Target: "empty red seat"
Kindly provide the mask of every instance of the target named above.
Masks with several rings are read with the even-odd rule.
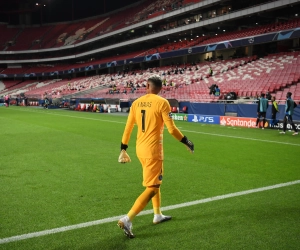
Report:
[[[188,106],[184,106],[182,109],[183,114],[184,113],[187,113],[188,108],[186,107]]]
[[[178,113],[178,108],[176,107],[172,107],[172,110],[170,110],[174,113]]]

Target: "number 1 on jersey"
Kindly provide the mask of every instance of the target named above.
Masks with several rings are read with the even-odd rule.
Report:
[[[145,122],[146,110],[141,110],[142,116],[142,132],[145,132]]]

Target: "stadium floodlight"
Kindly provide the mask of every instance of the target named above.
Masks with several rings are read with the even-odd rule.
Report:
[[[223,32],[227,31],[225,30],[224,28]]]

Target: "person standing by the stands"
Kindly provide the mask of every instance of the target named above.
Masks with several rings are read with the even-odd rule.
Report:
[[[273,126],[277,125],[278,124],[278,120],[276,118],[277,113],[279,113],[278,105],[276,101],[274,95],[271,99],[272,103],[272,115],[270,125]]]
[[[280,132],[280,134],[285,134],[288,122],[291,124],[294,131],[293,135],[298,135],[298,131],[293,121],[292,117],[294,110],[297,106],[297,104],[293,101],[292,97],[291,99],[292,93],[290,92],[288,92],[286,96],[287,98],[285,108],[285,114],[283,124],[283,131]]]
[[[213,95],[211,94],[215,95],[216,90],[216,86],[218,85],[215,84],[213,84],[209,87],[208,87],[210,91],[209,90],[209,95]]]
[[[266,118],[266,114],[268,106],[268,100],[265,98],[265,94],[263,93],[262,92],[261,97],[258,101],[257,114],[256,127],[258,127],[259,129],[258,123],[259,125],[260,118],[263,117],[263,124],[262,129],[264,129]]]
[[[28,106],[28,100],[27,96],[24,95],[24,106]]]
[[[6,97],[4,98],[5,102],[5,106],[8,107],[9,107],[9,95],[8,94],[4,96]]]
[[[217,96],[220,96],[220,90],[218,86],[219,85],[216,85],[215,90],[215,94],[213,95]]]
[[[213,71],[211,66],[209,69],[209,75],[212,76],[213,75]]]
[[[94,105],[94,100],[92,99],[89,107],[89,111],[93,111]]]
[[[45,96],[44,103],[44,108],[47,109],[48,109],[49,101],[50,100],[46,97]]]
[[[19,95],[17,95],[16,100],[16,106],[19,106]]]

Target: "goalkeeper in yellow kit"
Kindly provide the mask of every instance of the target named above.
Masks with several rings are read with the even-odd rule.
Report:
[[[136,146],[136,153],[142,165],[143,171],[143,186],[146,187],[144,191],[136,200],[134,204],[126,216],[122,218],[118,221],[118,226],[124,230],[125,235],[130,238],[134,238],[132,231],[132,221],[145,207],[150,200],[152,201],[154,213],[153,223],[157,224],[171,219],[171,216],[166,216],[162,214],[160,209],[161,205],[161,198],[160,187],[163,177],[163,139],[164,123],[169,133],[179,141],[186,145],[191,152],[194,152],[194,144],[184,136],[175,125],[171,117],[171,109],[167,100],[157,95],[160,91],[162,87],[162,82],[159,77],[153,76],[148,79],[147,84],[147,94],[139,98],[133,102],[123,135],[121,145],[121,153],[118,161],[124,163],[131,161],[126,152],[131,133],[135,123],[138,128]]]

